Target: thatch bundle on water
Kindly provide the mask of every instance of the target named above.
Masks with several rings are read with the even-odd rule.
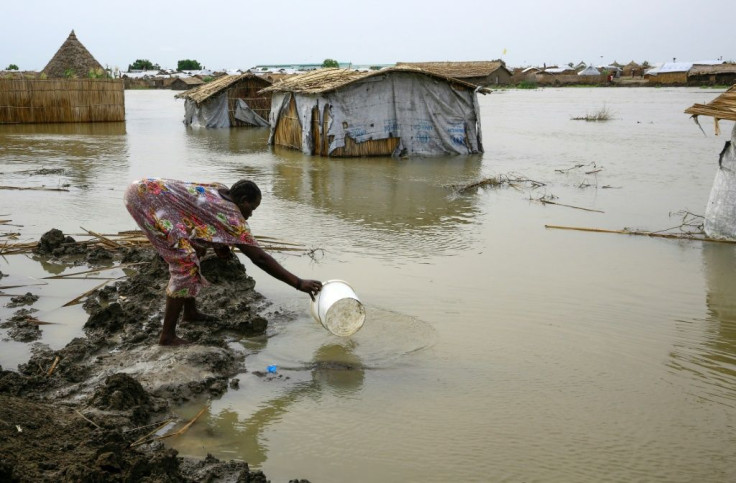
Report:
[[[191,124],[212,127],[268,126],[268,118],[271,106],[271,93],[260,94],[259,91],[271,85],[270,81],[250,73],[238,75],[226,75],[179,94],[174,97],[185,99],[185,124]]]
[[[273,93],[270,118],[271,134],[268,143],[300,150],[304,153],[328,156],[375,156],[408,155],[467,154],[483,152],[477,92],[489,92],[473,84],[438,74],[411,67],[395,67],[369,72],[359,72],[347,69],[322,69],[292,77],[265,89],[260,93]]]
[[[107,78],[104,69],[78,40],[73,30],[67,39],[44,69],[40,79],[6,78],[0,79],[0,124],[15,123],[68,123],[124,121],[125,117],[123,81]]]

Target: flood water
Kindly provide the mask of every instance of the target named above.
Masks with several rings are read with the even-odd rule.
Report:
[[[267,382],[250,373],[240,374],[240,387],[211,402],[207,414],[173,445],[182,454],[244,459],[277,483],[298,477],[317,482],[370,481],[554,481],[558,482],[623,481],[736,481],[736,245],[550,229],[546,225],[612,229],[662,230],[680,225],[683,211],[703,215],[722,147],[734,123],[722,121],[722,136],[714,137],[711,119],[701,119],[706,136],[682,111],[696,102],[708,102],[723,91],[685,88],[571,88],[503,91],[480,97],[485,155],[423,159],[324,159],[266,146],[266,130],[191,130],[182,125],[184,107],[169,91],[126,91],[126,124],[79,126],[0,126],[0,186],[68,186],[69,191],[0,191],[0,216],[15,225],[0,225],[1,232],[18,231],[31,242],[53,226],[73,235],[83,228],[106,233],[137,228],[123,206],[122,194],[129,181],[144,175],[229,183],[245,176],[256,181],[264,193],[262,204],[249,222],[254,232],[320,249],[318,258],[277,253],[279,261],[303,278],[348,280],[367,307],[366,325],[350,339],[334,337],[310,318],[308,298],[246,263],[259,291],[281,308],[299,315],[293,322],[272,324],[266,337],[242,340],[250,372],[276,365],[282,377]],[[61,322],[44,328],[44,342],[57,349],[79,334],[86,317],[80,308],[59,309],[63,303],[96,285],[97,281],[65,280],[4,291],[41,293],[39,319]],[[36,279],[64,269],[40,264],[22,255],[0,258],[0,271],[18,280]],[[485,188],[458,195],[452,187],[499,175],[535,180],[544,185]],[[27,360],[28,344],[1,342],[0,364],[7,369]],[[614,118],[606,123],[571,120],[606,108]],[[203,403],[180,408],[183,416],[193,416]],[[537,202],[543,196],[556,202],[593,211]],[[59,174],[29,174],[41,168],[64,170]],[[13,311],[0,306],[2,319]]]

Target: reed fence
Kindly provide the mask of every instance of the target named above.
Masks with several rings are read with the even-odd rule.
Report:
[[[76,123],[99,122],[120,122],[125,120],[124,93],[124,85],[122,80],[102,79],[8,79],[0,79],[0,124],[35,123]]]

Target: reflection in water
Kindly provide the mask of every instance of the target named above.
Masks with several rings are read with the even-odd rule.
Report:
[[[180,442],[188,441],[197,446],[189,449],[178,446],[179,451],[198,453],[200,446],[210,452],[218,451],[246,460],[252,468],[262,465],[267,459],[268,447],[263,440],[263,433],[272,424],[280,421],[295,403],[306,397],[320,398],[324,391],[330,390],[337,395],[346,395],[360,390],[363,384],[365,369],[360,359],[352,351],[352,344],[348,340],[343,344],[328,344],[321,347],[316,351],[311,362],[302,367],[289,370],[279,370],[283,374],[289,374],[286,382],[293,384],[286,391],[273,398],[262,401],[252,401],[256,410],[249,415],[244,411],[223,410],[216,415],[211,415],[204,434],[197,434]],[[284,383],[287,378],[275,377],[271,374],[263,376],[267,381],[257,380],[253,382],[253,386]],[[249,387],[243,389],[248,391]]]
[[[0,126],[0,144],[3,148],[2,155],[6,173],[10,177],[22,174],[21,185],[29,180],[28,167],[63,168],[67,183],[73,186],[88,185],[97,180],[97,172],[107,173],[127,159],[126,123],[116,123],[80,123],[5,125]],[[65,180],[59,182],[64,185]]]
[[[210,151],[214,153],[228,155],[248,153],[264,152],[268,150],[267,140],[268,140],[268,129],[256,128],[221,129],[210,129],[187,126],[186,128],[186,140],[188,149],[203,150]]]
[[[326,213],[358,226],[360,230],[371,230],[362,242],[377,248],[385,247],[387,242],[397,249],[404,247],[414,256],[422,256],[434,251],[466,248],[470,241],[457,227],[474,223],[480,211],[477,196],[454,196],[450,185],[479,180],[481,169],[481,158],[477,156],[399,159],[391,158],[365,158],[361,159],[335,158],[312,158],[305,162],[301,153],[278,153],[283,160],[277,164],[273,190],[274,195],[290,201],[311,205]]]
[[[736,287],[736,246],[713,243],[704,243],[702,249],[707,287],[706,303],[708,315],[704,322],[698,321],[697,325],[690,323],[681,325],[683,339],[672,353],[671,367],[681,370],[686,370],[701,377],[712,387],[707,392],[711,398],[723,401],[724,397],[730,406],[736,404],[736,396],[731,389],[736,373],[736,298],[734,298],[734,287]],[[694,331],[704,325],[704,333]]]

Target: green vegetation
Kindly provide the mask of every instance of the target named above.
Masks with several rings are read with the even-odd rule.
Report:
[[[536,89],[539,85],[534,81],[527,80],[523,80],[516,86],[520,89]]]
[[[602,121],[607,121],[612,119],[612,115],[608,108],[604,106],[596,112],[591,114],[589,113],[584,116],[580,117],[576,117],[570,118],[573,120],[581,120],[593,122]]]
[[[98,69],[91,69],[88,73],[88,77],[92,79],[108,78],[108,73],[104,70],[100,68],[96,68]]]
[[[78,77],[77,76],[76,73],[73,68],[68,68],[64,70],[64,77],[69,79]]]
[[[159,70],[160,66],[151,62],[150,60],[146,59],[138,59],[133,63],[128,66],[128,71],[139,70]]]
[[[177,71],[192,70],[202,70],[203,68],[197,60],[187,59],[179,60],[177,64]]]
[[[333,59],[328,58],[323,61],[322,66],[323,68],[334,67],[339,67],[339,62]]]
[[[11,64],[4,70],[19,70],[18,66],[15,64]]]

